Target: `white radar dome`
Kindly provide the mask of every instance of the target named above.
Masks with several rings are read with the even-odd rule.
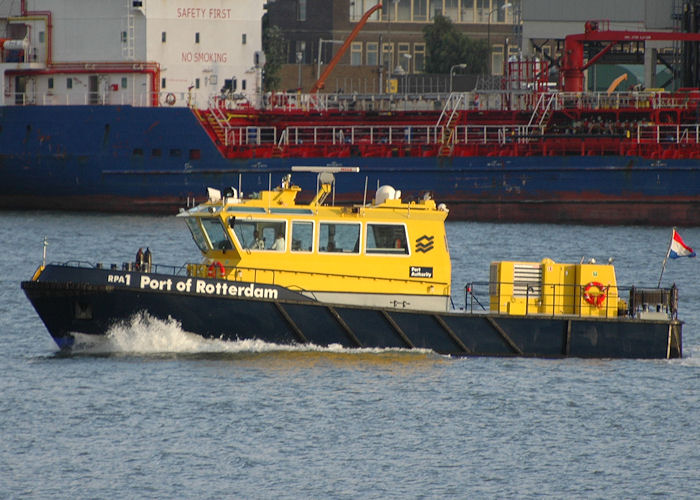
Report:
[[[375,204],[379,205],[383,203],[387,200],[391,200],[396,199],[397,192],[392,186],[388,185],[383,185],[378,188],[376,192],[375,199]],[[398,193],[400,197],[400,190]]]

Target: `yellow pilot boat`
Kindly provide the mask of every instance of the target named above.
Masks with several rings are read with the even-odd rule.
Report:
[[[448,211],[444,205],[437,206],[428,194],[418,201],[403,202],[400,192],[389,186],[380,186],[371,202],[350,206],[337,206],[325,203],[333,191],[335,172],[358,172],[358,167],[293,167],[292,171],[318,172],[317,195],[307,204],[298,204],[296,198],[301,189],[291,183],[291,175],[286,175],[278,188],[259,192],[251,198],[242,199],[234,187],[221,192],[210,188],[207,202],[179,214],[186,222],[195,242],[205,257],[203,264],[189,264],[189,275],[281,286],[323,302],[379,307],[445,311],[449,308],[451,267],[444,224]]]
[[[186,332],[224,340],[256,339],[276,344],[338,345],[350,348],[422,348],[449,355],[544,356],[667,358],[682,357],[682,323],[677,318],[678,290],[629,288],[629,302],[622,299],[612,265],[592,263],[562,264],[545,258],[540,262],[492,261],[488,282],[467,284],[464,310],[451,309],[451,266],[445,230],[448,209],[425,195],[408,202],[392,186],[379,186],[371,200],[349,206],[334,205],[334,173],[360,170],[352,167],[297,167],[292,170],[317,172],[316,196],[307,204],[296,201],[300,190],[287,174],[279,185],[244,198],[237,189],[209,190],[208,201],[180,213],[203,256],[202,262],[173,267],[141,261],[109,265],[43,264],[22,287],[59,347],[71,348],[77,334],[107,336],[111,327],[145,312],[155,318],[176,320]],[[488,302],[477,300],[476,287],[488,289]]]

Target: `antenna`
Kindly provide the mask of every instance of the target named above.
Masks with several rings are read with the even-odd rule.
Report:
[[[46,264],[47,248],[48,245],[47,236],[44,236],[43,243],[43,254],[42,267],[45,267]]]
[[[360,171],[359,167],[353,166],[292,166],[291,168],[292,172],[301,172],[324,173],[356,173]]]

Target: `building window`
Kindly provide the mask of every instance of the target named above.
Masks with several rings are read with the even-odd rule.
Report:
[[[370,66],[378,66],[378,42],[367,42],[366,47],[367,59],[366,64]]]
[[[201,158],[201,150],[199,149],[190,149],[189,152],[189,159],[192,160],[197,160]]]
[[[307,7],[307,1],[305,0],[297,0],[297,21],[306,21],[306,17],[307,13],[306,9]]]
[[[423,22],[427,21],[428,8],[428,4],[427,0],[414,0],[414,4],[413,19],[414,21]]]
[[[350,10],[349,15],[349,20],[352,22],[356,22],[360,20],[363,14],[363,0],[355,0],[349,2],[349,6]]]
[[[459,11],[459,0],[444,0],[444,6],[443,15],[451,20],[456,23],[460,22]]]
[[[461,22],[468,23],[472,23],[475,21],[474,16],[474,0],[461,0],[461,17],[460,15]]]
[[[42,45],[45,41],[45,33],[44,31],[40,31],[39,34],[39,43],[42,43]]]
[[[161,157],[162,155],[161,149],[157,148],[153,149],[152,148],[151,156],[154,157]]]
[[[490,24],[497,23],[513,23],[515,19],[514,12],[519,8],[520,4],[519,0],[476,0],[476,8],[474,14],[474,20],[478,23]],[[462,9],[463,15],[462,22],[472,22],[471,12],[473,4],[473,0],[462,0]]]
[[[164,89],[166,88],[166,80],[167,79],[163,78],[161,80],[161,88]]]
[[[241,90],[246,90],[246,80],[244,79],[245,80],[241,80]]]
[[[201,79],[197,78],[195,80],[195,88],[198,89],[200,88],[200,80]]]
[[[389,69],[390,71],[394,69],[393,60],[393,43],[383,43],[383,50],[382,59],[384,67]]]
[[[48,80],[48,89],[53,89],[54,87],[54,79],[51,77],[49,77]]]
[[[374,6],[377,2],[376,0],[351,0],[349,3],[350,13],[349,18],[351,22],[355,22],[359,21],[367,10]],[[380,21],[380,13],[382,9],[378,10],[380,11],[375,11],[369,18],[370,21]]]
[[[161,40],[164,44],[166,41],[166,33],[164,30],[161,34]]]
[[[503,75],[504,53],[504,45],[492,45],[492,52],[491,61],[492,65],[491,72],[494,75]]]
[[[172,157],[180,157],[181,155],[181,150],[176,148],[174,149],[170,149],[169,152],[169,156]]]
[[[121,41],[122,43],[126,43],[127,41],[127,33],[126,31],[122,31],[121,34]]]
[[[248,34],[244,33],[242,35],[242,43],[244,46],[247,42],[247,35]]]
[[[200,43],[200,34],[201,33],[197,32],[195,34],[195,43],[198,44]]]
[[[491,0],[476,0],[475,17],[475,21],[478,23],[487,23],[490,10],[490,6]]]
[[[67,78],[66,83],[66,88],[68,89],[72,89],[73,87],[73,85],[72,78]]]
[[[425,68],[425,43],[415,43],[414,46],[414,72],[423,72]]]
[[[143,150],[144,149],[138,148],[134,148],[132,154],[132,155],[137,157],[141,157],[144,155]]]
[[[396,2],[397,6],[395,12],[392,12],[392,17],[399,21],[411,21],[411,1],[406,1],[404,2]]]
[[[410,72],[410,61],[411,57],[410,52],[410,43],[398,43],[398,63],[405,72]]]
[[[126,77],[122,77],[121,80],[121,85],[122,89],[126,89],[128,81]]]
[[[352,42],[351,47],[351,51],[350,64],[353,66],[357,66],[362,65],[362,42]]]

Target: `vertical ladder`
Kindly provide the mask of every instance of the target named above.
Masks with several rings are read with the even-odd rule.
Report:
[[[133,5],[133,0],[126,0],[126,10],[127,8],[126,16],[122,23],[123,27],[123,31],[126,35],[126,40],[122,40],[122,55],[125,60],[134,60],[135,58],[134,42],[135,34],[133,9],[135,8]]]
[[[452,93],[447,100],[435,127],[442,127],[440,138],[439,157],[451,156],[454,150],[455,136],[456,129],[460,116],[459,109],[463,102],[465,95],[464,93]]]

